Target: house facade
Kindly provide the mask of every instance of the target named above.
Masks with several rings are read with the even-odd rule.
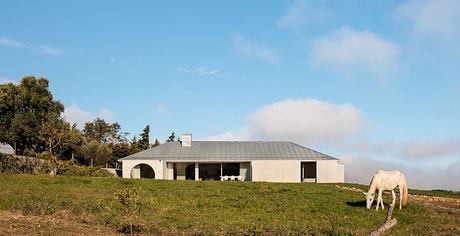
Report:
[[[333,183],[344,182],[344,164],[338,159],[291,142],[251,141],[192,141],[192,134],[183,134],[180,141],[164,143],[156,147],[119,159],[122,163],[122,172],[123,178],[145,178],[175,180],[227,180],[250,181],[281,182],[302,182]]]

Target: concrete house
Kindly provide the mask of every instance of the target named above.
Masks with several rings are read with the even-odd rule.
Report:
[[[173,180],[228,180],[251,181],[282,182],[304,182],[331,183],[344,182],[344,164],[338,159],[291,142],[266,141],[192,141],[192,134],[183,134],[180,141],[164,143],[158,146],[120,159],[122,163],[122,172],[123,178],[147,178]]]

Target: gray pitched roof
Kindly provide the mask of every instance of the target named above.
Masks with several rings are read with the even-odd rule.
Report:
[[[180,142],[173,142],[165,143],[153,148],[142,151],[120,159],[121,160],[139,160],[143,159],[164,160],[233,160],[237,161],[242,160],[327,160],[337,160],[336,158],[313,150],[291,142],[269,141],[192,141],[191,147],[182,147]]]

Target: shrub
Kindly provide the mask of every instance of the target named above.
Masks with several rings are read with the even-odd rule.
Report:
[[[139,222],[139,218],[141,203],[141,195],[140,197],[141,187],[137,188],[133,187],[134,188],[126,188],[114,193],[116,200],[122,205],[123,211],[123,215],[121,215],[121,226],[120,231],[131,234],[135,231],[141,231],[141,225]]]
[[[74,160],[71,160],[67,161],[62,161],[60,166],[57,172],[58,175],[71,176],[85,176],[104,177],[114,177],[111,173],[106,170],[94,167],[82,166],[78,165],[78,163]]]

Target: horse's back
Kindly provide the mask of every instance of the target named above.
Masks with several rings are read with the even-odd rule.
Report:
[[[382,170],[378,170],[375,176],[379,180],[380,184],[379,185],[386,190],[390,190],[401,184],[401,180],[405,182],[404,176],[401,172],[396,170],[386,171]]]

